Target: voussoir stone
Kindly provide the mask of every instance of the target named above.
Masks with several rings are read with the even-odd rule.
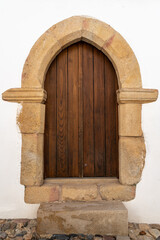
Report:
[[[116,70],[118,76],[119,82],[120,87],[127,88],[138,88],[142,86],[141,78],[140,73],[139,66],[135,56],[132,50],[128,44],[120,34],[115,31],[112,27],[105,23],[93,18],[80,16],[76,16],[64,20],[54,25],[43,34],[37,41],[32,48],[24,66],[22,77],[22,87],[34,87],[38,88],[43,87],[44,77],[47,69],[51,60],[65,47],[81,39],[90,43],[94,45],[98,48],[102,50],[111,60]]]
[[[142,137],[120,137],[119,140],[119,179],[122,184],[131,185],[136,184],[140,181],[143,168],[144,168],[145,153],[145,149],[144,138]]]
[[[62,188],[62,200],[66,200],[81,201],[91,201],[97,198],[97,186],[95,185],[81,185],[75,184],[77,185],[63,185]]]

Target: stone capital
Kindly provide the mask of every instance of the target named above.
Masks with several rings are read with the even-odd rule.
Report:
[[[158,90],[154,89],[147,89],[139,88],[133,89],[134,88],[129,89],[126,88],[122,89],[117,90],[117,100],[119,104],[130,103],[138,103],[140,104],[153,102],[157,100],[158,96]]]
[[[44,103],[46,101],[47,95],[46,91],[42,88],[13,88],[9,89],[2,94],[2,99],[6,101],[13,102],[19,102],[17,103],[24,102],[29,102],[40,103]]]

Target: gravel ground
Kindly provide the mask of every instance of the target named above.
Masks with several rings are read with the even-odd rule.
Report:
[[[76,234],[64,235],[59,235],[57,234],[41,236],[41,238],[36,232],[36,227],[37,223],[35,219],[30,220],[26,219],[6,219],[8,220],[1,219],[0,222],[0,239],[4,239],[7,240],[11,239],[22,240],[50,240],[83,240],[156,240],[154,239],[160,240],[160,224],[143,224],[129,223],[129,237],[108,236],[94,235],[85,235],[81,234],[77,235]]]

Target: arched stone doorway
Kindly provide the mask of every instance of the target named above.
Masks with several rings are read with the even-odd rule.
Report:
[[[25,187],[25,201],[28,203],[42,203],[58,201],[58,202],[67,201],[101,201],[116,200],[127,201],[135,198],[135,186],[140,180],[142,171],[144,166],[145,152],[145,147],[143,135],[141,127],[141,104],[156,101],[158,94],[157,90],[147,89],[143,90],[138,62],[132,50],[123,37],[108,25],[98,20],[85,17],[77,16],[65,20],[53,26],[42,35],[33,46],[25,63],[22,76],[22,87],[18,88],[10,89],[3,93],[3,100],[22,103],[22,110],[18,117],[18,124],[22,134],[21,182]],[[92,178],[88,179],[58,179],[44,180],[44,153],[45,105],[47,94],[44,88],[44,83],[47,71],[51,63],[62,50],[71,45],[80,41],[84,41],[94,46],[106,55],[112,63],[117,75],[118,81],[117,99],[118,107],[118,131],[119,143],[118,141],[119,151],[118,157],[119,163],[119,178],[112,178],[96,179]]]
[[[106,56],[100,51],[91,45],[82,41],[80,41],[64,49],[54,60],[51,64],[47,73],[44,88],[47,93],[44,142],[44,154],[45,178],[66,177],[118,177],[118,107],[116,93],[118,86],[116,74],[112,64]]]

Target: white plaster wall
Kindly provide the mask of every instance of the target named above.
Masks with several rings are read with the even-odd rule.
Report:
[[[160,89],[160,78],[159,74],[160,64],[160,0],[154,0],[66,0],[0,0],[0,7],[0,94],[9,88],[21,86],[21,76],[23,65],[31,47],[44,31],[54,24],[64,19],[74,15],[88,15],[108,23],[126,39],[134,51],[140,64],[143,84],[143,88],[155,88]],[[38,205],[30,205],[24,203],[24,188],[20,183],[21,137],[16,122],[16,116],[18,104],[14,103],[5,102],[0,99],[0,218],[35,218]],[[154,103],[143,105],[142,123],[147,149],[146,162],[141,181],[137,187],[136,199],[125,204],[129,212],[129,221],[155,223],[160,223],[160,100]]]

